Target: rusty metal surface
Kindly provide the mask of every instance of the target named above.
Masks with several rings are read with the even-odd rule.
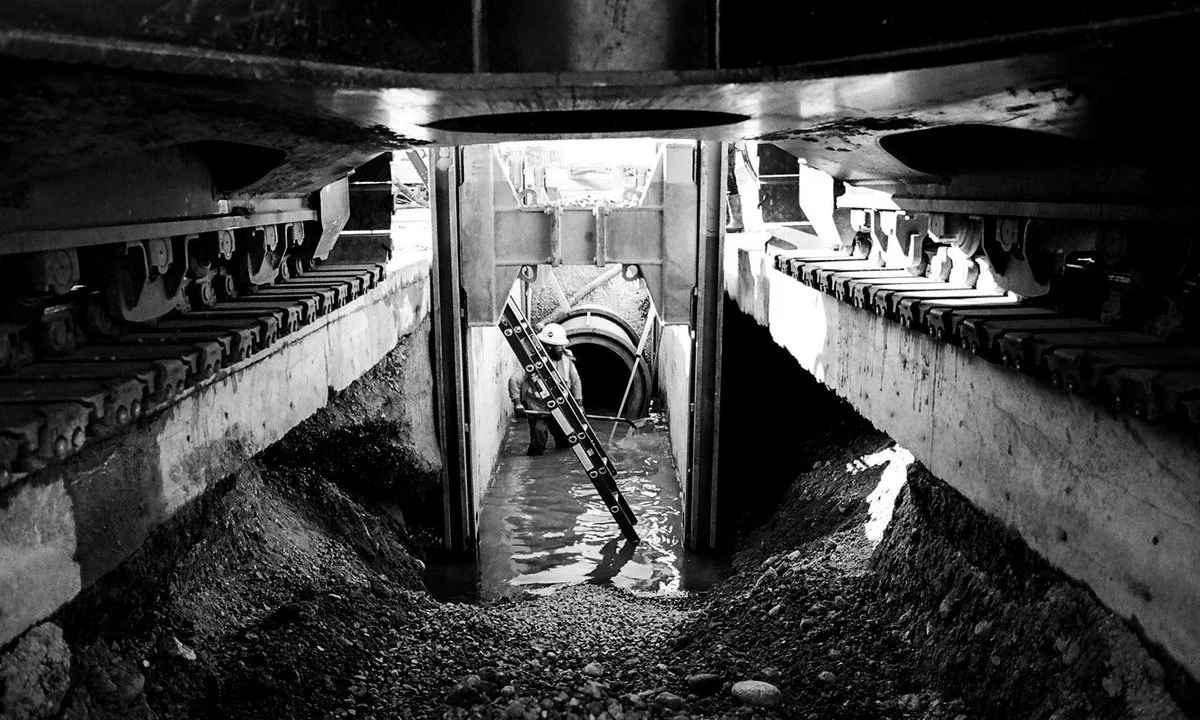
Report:
[[[629,0],[491,0],[483,4],[487,72],[558,72],[612,70],[676,70],[716,67],[716,58],[710,57],[716,37],[715,9],[695,0],[661,0],[651,3]]]
[[[360,124],[333,116],[286,93],[266,103],[235,83],[220,83],[199,75],[177,75],[104,69],[103,53],[97,60],[100,66],[74,66],[17,60],[0,50],[0,98],[0,108],[6,119],[2,141],[5,151],[0,162],[0,209],[23,209],[32,199],[36,183],[84,186],[92,193],[106,192],[103,176],[112,162],[133,162],[141,153],[168,152],[170,148],[212,140],[233,141],[281,152],[287,161],[270,168],[254,182],[222,195],[235,206],[266,197],[307,195],[350,173],[353,169],[386,147],[409,147],[413,142],[381,127]],[[116,179],[116,189],[130,184],[137,176],[126,173]],[[64,197],[82,197],[77,190],[63,187]]]
[[[0,11],[0,25],[78,34],[95,37],[141,40],[295,59],[436,72],[470,71],[470,34],[461,32],[470,22],[470,3],[466,0],[436,4],[374,0],[286,0],[264,4],[255,0],[124,0],[114,5],[94,3],[89,0],[6,0]]]
[[[1111,3],[1047,3],[1028,0],[972,6],[969,11],[936,3],[902,7],[873,3],[805,5],[792,22],[776,22],[780,8],[767,0],[712,1],[666,0],[650,3],[613,0],[598,2],[551,0],[464,0],[434,4],[333,0],[287,0],[264,6],[252,0],[126,0],[115,7],[82,0],[9,0],[0,10],[0,22],[5,26],[99,37],[158,42],[300,60],[320,61],[426,72],[468,72],[477,64],[487,71],[613,67],[632,69],[699,67],[761,67],[899,51],[915,47],[949,45],[1010,34],[1046,31],[1066,26],[1094,24],[1187,7],[1171,0],[1149,0],[1133,6]],[[555,48],[519,48],[520,44],[552,44]],[[473,64],[475,54],[487,59]]]
[[[68,66],[30,65],[8,78],[6,117],[15,119],[5,182],[31,173],[68,169],[87,158],[195,139],[203,128],[222,138],[248,134],[256,144],[287,150],[290,161],[246,191],[255,194],[292,191],[304,177],[354,166],[339,159],[353,141],[374,153],[419,142],[459,145],[512,139],[624,135],[622,123],[638,134],[723,140],[755,138],[774,142],[843,180],[929,183],[940,178],[908,167],[878,145],[878,139],[903,132],[964,124],[985,124],[1072,138],[1088,143],[1089,156],[1133,156],[1138,163],[1173,164],[1158,151],[1129,139],[1155,136],[1158,119],[1137,109],[1171,93],[1169,78],[1160,68],[1186,65],[1188,39],[1195,36],[1200,13],[1189,7],[1172,13],[1000,36],[983,26],[965,42],[936,44],[871,55],[859,44],[846,44],[840,56],[788,66],[683,71],[456,74],[420,73],[299,61],[178,46],[7,29],[0,32],[0,55]],[[1175,135],[1171,148],[1174,157],[1196,156],[1196,139]],[[715,127],[703,112],[727,113],[735,121]],[[517,113],[529,122],[516,129],[500,121]],[[437,130],[437,124],[450,121],[476,132]],[[598,112],[609,114],[600,127],[593,122]]]
[[[479,545],[477,519],[473,510],[476,480],[473,476],[467,428],[470,386],[467,382],[466,330],[463,280],[460,262],[461,229],[456,194],[461,168],[453,149],[440,149],[431,156],[436,158],[430,176],[430,195],[435,246],[431,271],[431,312],[437,433],[441,447],[443,467],[441,481],[443,516],[442,546],[445,551],[462,556],[474,556]]]
[[[685,515],[685,544],[691,550],[712,551],[727,544],[732,529],[728,514],[720,511],[724,491],[736,492],[731,481],[722,482],[723,478],[719,471],[721,451],[719,432],[721,417],[721,397],[725,298],[723,288],[724,269],[725,215],[722,198],[727,166],[727,152],[723,143],[701,143],[696,161],[699,187],[698,218],[695,242],[696,263],[694,271],[695,303],[690,326],[693,338],[690,356],[690,406],[688,416],[688,465],[684,482],[688,511]]]

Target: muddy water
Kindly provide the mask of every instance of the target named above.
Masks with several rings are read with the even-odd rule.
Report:
[[[427,583],[434,594],[444,599],[487,600],[526,593],[545,594],[567,584],[611,584],[632,590],[650,592],[707,589],[719,578],[722,562],[684,551],[680,491],[671,457],[666,425],[650,425],[640,429],[621,422],[607,448],[618,471],[618,484],[637,517],[640,544],[626,542],[571,450],[549,449],[543,457],[527,457],[528,425],[522,418],[510,424],[496,475],[483,503],[480,518],[480,548],[478,561],[469,565],[430,567]],[[603,442],[607,440],[613,425],[597,420],[593,426]]]

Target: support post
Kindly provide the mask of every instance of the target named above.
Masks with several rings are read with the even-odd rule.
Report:
[[[423,182],[428,184],[429,180],[428,169],[420,153],[416,149],[411,149],[406,151],[407,156],[414,169]]]
[[[443,549],[453,554],[470,556],[475,554],[477,541],[472,482],[470,475],[466,375],[464,297],[460,276],[457,192],[459,168],[456,148],[445,147],[436,149],[430,180],[432,185],[430,193],[436,242],[432,268],[432,321],[433,325],[438,432],[443,461],[442,482],[444,517]]]
[[[699,198],[697,226],[695,291],[691,326],[693,343],[691,377],[691,411],[689,415],[689,465],[686,484],[687,510],[685,538],[688,549],[700,551],[717,549],[721,542],[718,509],[720,498],[718,469],[719,451],[718,423],[720,414],[721,356],[720,346],[723,330],[724,191],[727,163],[725,148],[720,142],[701,142],[698,149]]]

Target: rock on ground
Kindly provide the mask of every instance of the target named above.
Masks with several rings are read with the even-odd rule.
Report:
[[[731,691],[734,697],[747,705],[770,708],[780,705],[782,701],[782,694],[778,688],[769,683],[752,680],[746,680],[734,684]]]

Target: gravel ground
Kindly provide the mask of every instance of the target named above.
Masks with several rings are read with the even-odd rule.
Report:
[[[423,482],[428,469],[421,464],[366,473],[371,465],[419,455],[418,449],[395,439],[414,430],[390,402],[413,386],[390,382],[408,372],[399,358],[218,490],[164,543],[157,542],[58,616],[70,647],[70,686],[60,704],[63,712],[22,717],[240,719],[259,718],[523,718],[614,720],[657,718],[921,718],[925,720],[1147,718],[1198,718],[1196,684],[1168,663],[1150,655],[1132,630],[1028,551],[1016,538],[916,465],[903,470],[903,452],[864,423],[840,423],[799,447],[812,462],[789,486],[766,523],[741,528],[731,576],[705,595],[637,595],[607,586],[577,585],[550,595],[475,605],[436,602],[422,589],[419,534],[382,503],[371,487]],[[896,509],[882,538],[864,530],[886,510],[893,496]]]
[[[371,519],[348,495],[297,489],[294,477],[245,478],[230,491],[215,535],[195,546],[172,578],[174,590],[154,611],[155,622],[77,650],[71,706],[88,710],[68,717],[255,718],[543,718],[621,720],[652,718],[1056,718],[1184,718],[1164,689],[1164,669],[1148,657],[1129,630],[1099,609],[1087,595],[1046,569],[1025,565],[1023,583],[1041,594],[1033,598],[1012,587],[985,592],[987,582],[1014,583],[1013,566],[983,569],[945,542],[949,528],[930,524],[941,513],[965,515],[948,490],[918,467],[908,471],[909,488],[900,492],[892,527],[877,548],[862,531],[870,516],[868,498],[899,453],[879,434],[843,430],[822,447],[825,455],[793,485],[772,521],[743,535],[732,576],[707,595],[636,595],[612,587],[581,585],[543,596],[476,605],[436,602],[421,589],[410,558],[369,543],[341,519],[331,534],[328,517]],[[941,569],[1007,607],[971,610],[961,588],[952,600],[927,575]],[[1078,648],[1046,656],[1031,635],[1050,637],[1041,646]],[[983,651],[985,668],[973,667],[968,657]],[[748,680],[769,683],[770,687],[738,685]],[[1058,608],[1053,624],[1044,608]]]
[[[615,313],[629,324],[636,333],[641,333],[650,304],[649,294],[643,283],[627,281],[618,276],[599,287],[580,301],[579,305],[598,305]],[[591,281],[613,266],[598,267],[592,266],[571,266],[565,265],[552,269],[565,294],[569,298]],[[540,321],[559,308],[557,296],[550,287],[537,287],[531,294],[530,318],[535,322]],[[551,268],[543,266],[540,272],[549,272]]]

